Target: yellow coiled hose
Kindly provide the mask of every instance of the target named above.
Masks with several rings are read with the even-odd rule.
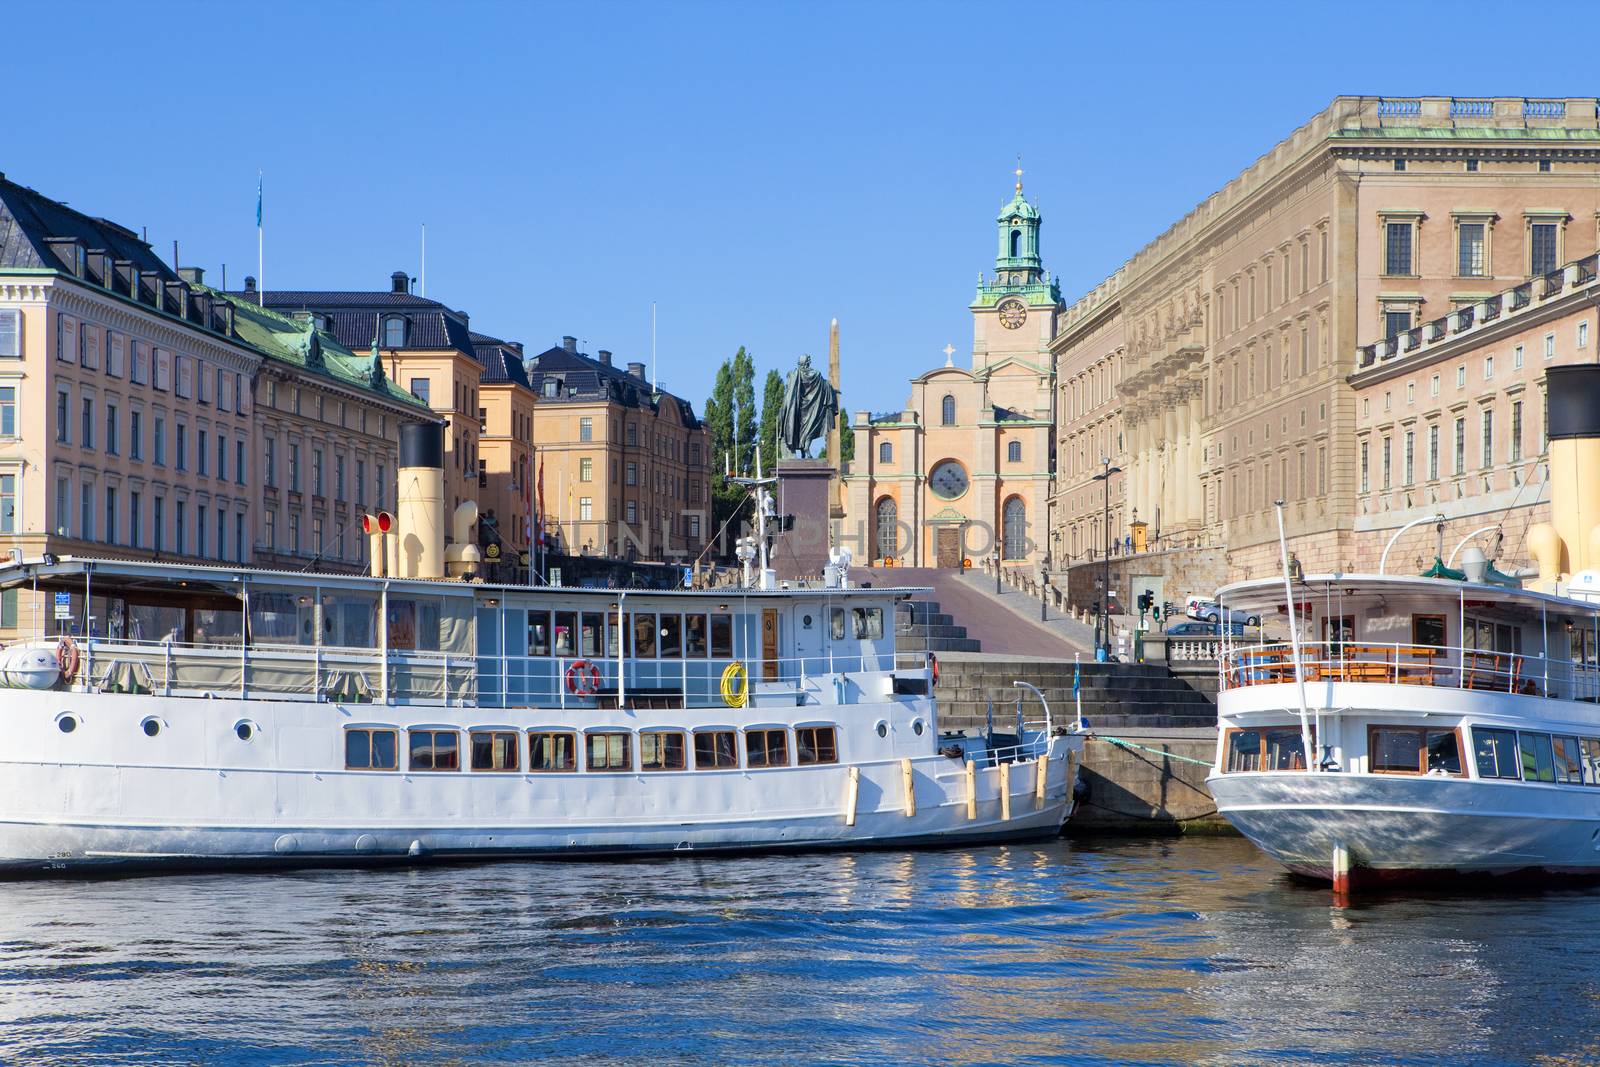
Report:
[[[721,676],[721,694],[727,706],[737,708],[745,706],[748,695],[748,677],[747,670],[741,662],[736,661],[729,664]]]

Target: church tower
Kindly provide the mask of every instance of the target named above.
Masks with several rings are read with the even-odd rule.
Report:
[[[1042,218],[1037,206],[1023,196],[1020,166],[1012,199],[1003,205],[997,219],[998,246],[994,277],[980,276],[977,294],[970,308],[974,315],[973,370],[977,370],[1014,356],[1043,369],[1050,366],[1049,344],[1053,336],[1056,315],[1061,305],[1059,286],[1043,268],[1039,240]]]

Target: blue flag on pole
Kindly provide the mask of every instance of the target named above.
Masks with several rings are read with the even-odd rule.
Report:
[[[263,206],[262,185],[262,178],[258,174],[258,194],[256,210],[256,220],[258,228],[262,225]]]
[[[1080,687],[1081,665],[1075,660],[1074,669],[1073,692],[1075,696],[1079,693]]]

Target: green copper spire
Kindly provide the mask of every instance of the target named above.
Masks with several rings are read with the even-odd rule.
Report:
[[[1058,284],[1044,271],[1039,250],[1039,234],[1042,218],[1037,206],[1024,197],[1022,189],[1022,170],[1019,160],[1013,197],[1003,205],[997,218],[998,248],[993,281],[981,277],[973,307],[993,306],[1006,295],[1019,295],[1031,303],[1058,303],[1060,299]]]

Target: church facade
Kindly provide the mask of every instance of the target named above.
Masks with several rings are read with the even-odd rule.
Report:
[[[994,275],[982,275],[971,307],[974,329],[970,366],[958,366],[947,346],[945,363],[913,379],[908,403],[899,412],[854,414],[855,456],[844,476],[845,542],[874,566],[975,566],[997,552],[1006,567],[1031,567],[1045,561],[1054,463],[1054,362],[1050,348],[1062,306],[1058,286],[1041,265],[1039,240],[1041,213],[1023,196],[1019,172],[1015,193],[997,217],[998,248]]]

